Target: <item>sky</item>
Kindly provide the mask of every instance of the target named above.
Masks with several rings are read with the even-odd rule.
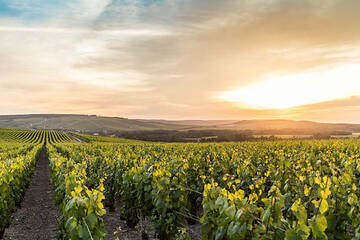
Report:
[[[191,119],[280,119],[311,120],[325,122],[360,122],[360,1],[355,0],[155,0],[0,0],[0,114],[53,113],[75,113],[134,118]]]

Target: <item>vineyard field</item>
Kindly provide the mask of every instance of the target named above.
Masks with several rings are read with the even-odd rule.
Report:
[[[31,130],[9,129],[0,129],[0,142],[13,142],[24,143],[41,144],[46,142],[52,144],[56,143],[71,142],[72,140],[67,134],[60,132],[56,131],[42,130]]]
[[[15,211],[17,206],[20,204],[35,168],[36,161],[46,141],[51,144],[56,143],[70,142],[71,140],[68,136],[63,133],[51,131],[38,130],[40,131],[26,130],[0,129],[0,237],[4,229],[10,222],[11,214]]]
[[[360,0],[47,0],[0,0],[0,93],[0,240],[360,240]]]
[[[115,234],[106,231],[105,220],[109,212],[116,204],[121,203],[119,222],[125,221],[128,228],[140,231],[143,239],[196,239],[209,240],[272,239],[302,240],[309,239],[360,239],[360,205],[359,201],[360,157],[360,141],[355,139],[333,140],[300,140],[245,142],[241,143],[155,143],[82,135],[76,135],[87,142],[71,142],[69,137],[63,133],[53,132],[16,130],[0,130],[1,139],[0,150],[0,189],[8,204],[0,204],[2,221],[0,227],[5,228],[15,207],[21,200],[35,166],[36,157],[44,146],[48,157],[51,175],[49,180],[54,187],[58,213],[58,239],[106,239]],[[6,186],[15,183],[9,183],[9,179],[13,179],[18,186],[11,193]],[[191,233],[194,225],[198,231],[198,235]],[[31,134],[42,135],[36,137]]]
[[[78,220],[71,229],[64,228],[64,235],[83,231],[84,225],[90,225],[99,240],[105,233],[102,218],[105,209],[101,200],[109,205],[119,200],[124,204],[122,216],[132,228],[142,219],[149,219],[158,239],[172,239],[187,238],[186,227],[190,224],[201,224],[202,239],[360,239],[359,186],[359,140],[334,140],[330,141],[296,141],[241,143],[203,144],[114,144],[102,143],[80,144],[62,144],[49,147],[50,163],[53,172],[59,198],[63,201],[61,206],[69,206],[63,209],[64,222],[69,219],[72,212]],[[82,199],[92,198],[92,206],[84,205]],[[69,186],[63,183],[71,180],[75,183]],[[92,209],[84,214],[83,208]],[[73,169],[70,175],[66,169]]]

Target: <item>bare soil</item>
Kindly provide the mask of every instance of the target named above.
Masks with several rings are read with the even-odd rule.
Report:
[[[145,230],[149,240],[155,240],[154,236],[154,232],[151,228],[151,223],[147,220],[141,220],[139,224],[133,230],[126,225],[126,221],[121,220],[121,203],[117,202],[115,205],[115,209],[111,212],[109,208],[106,209],[107,212],[105,216],[103,216],[104,222],[107,232],[107,240],[116,240],[117,238],[120,240],[142,240],[142,233]],[[200,224],[190,225],[185,227],[190,236],[192,240],[200,240],[201,238],[200,228]]]
[[[106,209],[107,212],[105,216],[103,216],[105,226],[107,231],[107,235],[106,239],[109,240],[114,240],[118,238],[120,240],[141,240],[142,238],[141,230],[139,229],[142,228],[138,226],[134,229],[129,228],[126,224],[126,221],[122,220],[121,219],[121,204],[117,202],[115,205],[115,209],[111,212],[109,208]],[[153,232],[150,230],[146,231],[148,232],[149,240],[153,240]],[[149,225],[151,224],[147,223],[142,222],[138,225]]]
[[[34,174],[20,208],[14,214],[10,226],[5,231],[3,238],[5,240],[49,240],[56,239],[57,232],[58,230],[56,217],[57,215],[57,208],[54,196],[54,190],[50,182],[50,171],[48,158],[44,147],[38,160]]]

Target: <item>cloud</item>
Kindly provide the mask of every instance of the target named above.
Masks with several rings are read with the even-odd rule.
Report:
[[[136,29],[132,29],[110,30],[97,30],[85,29],[63,28],[55,28],[45,27],[41,28],[27,27],[0,27],[0,32],[30,32],[37,33],[72,34],[90,34],[107,35],[116,37],[139,36],[161,36],[171,34],[164,30],[160,30]]]
[[[263,80],[268,76],[295,75],[316,69],[329,70],[345,65],[360,64],[360,2],[356,0],[341,1],[279,0],[270,1],[262,0],[245,1],[219,0],[202,1],[182,0],[159,0],[155,1],[135,0],[17,1],[5,0],[6,7],[19,13],[11,15],[0,12],[0,39],[2,43],[0,54],[0,91],[7,93],[1,96],[3,112],[51,112],[94,113],[130,117],[243,119],[276,117],[339,120],[331,114],[332,106],[321,105],[329,111],[309,107],[293,110],[268,110],[248,109],[235,103],[220,102],[213,97],[221,92],[239,89]],[[343,121],[356,119],[356,106],[350,106]],[[346,80],[335,80],[334,88],[341,88]],[[31,96],[22,99],[23,93]],[[12,108],[5,107],[9,101]],[[350,92],[355,96],[360,92]],[[314,115],[312,111],[317,111],[319,115]]]

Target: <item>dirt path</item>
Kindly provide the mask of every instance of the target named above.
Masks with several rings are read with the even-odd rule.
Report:
[[[56,239],[57,229],[57,222],[56,218],[57,214],[57,208],[54,196],[54,191],[52,186],[50,183],[50,172],[48,158],[44,149],[41,153],[40,158],[37,162],[36,168],[32,179],[21,206],[13,216],[11,224],[9,228],[5,230],[5,233],[3,239],[8,240],[18,240],[22,239],[37,240],[49,240]]]

